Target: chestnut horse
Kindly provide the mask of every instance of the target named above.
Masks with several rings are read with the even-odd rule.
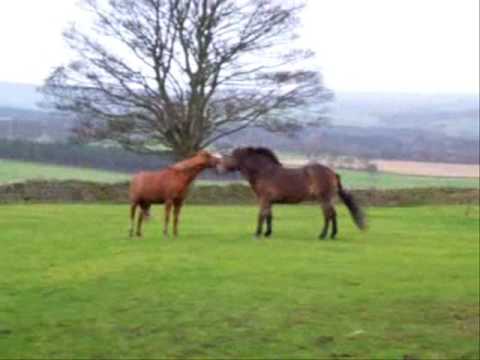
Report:
[[[337,234],[337,217],[333,202],[335,195],[338,194],[349,210],[356,225],[361,229],[365,229],[365,224],[363,212],[354,199],[352,195],[343,189],[339,175],[329,168],[319,164],[311,164],[298,168],[284,168],[272,150],[260,147],[256,147],[236,148],[230,156],[224,156],[219,167],[227,171],[233,171],[238,170],[249,182],[258,199],[260,207],[256,232],[256,236],[261,236],[264,221],[266,224],[266,231],[264,235],[268,237],[272,234],[272,203],[298,203],[308,200],[315,200],[320,202],[323,211],[325,224],[319,238],[323,239],[327,238],[330,222],[332,226],[331,237],[333,240]]]
[[[173,206],[173,235],[177,236],[178,219],[183,202],[188,192],[189,186],[199,173],[206,168],[216,167],[219,163],[220,159],[206,151],[200,151],[195,156],[158,171],[145,172],[141,172],[135,175],[131,183],[129,192],[131,205],[130,217],[131,221],[130,236],[134,234],[136,208],[138,205],[141,209],[138,219],[136,231],[136,235],[141,237],[142,233],[141,229],[144,218],[148,219],[150,206],[153,204],[165,204],[164,235],[168,237],[168,228],[171,210]]]

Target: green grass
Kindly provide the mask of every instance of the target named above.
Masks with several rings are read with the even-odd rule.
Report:
[[[258,241],[251,236],[257,211],[255,207],[186,206],[183,212],[179,239],[161,238],[161,208],[154,208],[152,221],[146,225],[144,240],[128,240],[127,206],[101,205],[12,205],[0,207],[0,358],[252,358],[401,359],[406,355],[421,359],[479,359],[479,215],[478,208],[455,207],[373,208],[369,210],[370,231],[362,234],[354,228],[344,209],[340,208],[340,238],[335,241],[318,241],[316,236],[320,230],[320,211],[314,206],[275,207],[275,231],[273,239]]]
[[[73,167],[52,165],[39,163],[16,161],[0,159],[0,184],[7,183],[22,182],[28,180],[73,180],[71,179],[79,180],[92,181],[110,183],[128,180],[130,175],[111,171],[106,171],[94,169]]]

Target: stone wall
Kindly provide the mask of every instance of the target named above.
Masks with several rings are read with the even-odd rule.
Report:
[[[128,183],[108,184],[78,181],[31,181],[29,182],[4,185],[0,185],[0,204],[13,203],[46,203],[83,202],[128,203]],[[386,190],[357,190],[353,192],[360,203],[366,206],[408,206],[434,204],[478,204],[479,198],[479,189],[427,188],[420,188],[416,189]],[[256,203],[253,191],[245,184],[231,184],[229,185],[198,185],[192,187],[187,202],[195,204],[252,204]]]

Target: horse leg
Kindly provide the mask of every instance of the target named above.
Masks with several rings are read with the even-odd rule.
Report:
[[[268,207],[268,212],[266,215],[266,221],[267,229],[264,235],[265,237],[269,237],[272,233],[272,222],[273,218],[271,206]]]
[[[329,206],[323,203],[322,204],[322,210],[324,218],[324,226],[322,231],[320,235],[319,234],[319,239],[324,240],[326,237],[328,233],[330,219],[329,212]]]
[[[134,233],[135,221],[135,216],[137,204],[136,203],[132,203],[130,209],[130,221],[131,219],[130,225],[129,236],[132,237],[133,237]]]
[[[178,229],[178,220],[182,205],[182,201],[180,200],[174,202],[173,219],[173,233],[176,238],[178,234],[177,227]]]
[[[260,210],[258,216],[257,223],[257,227],[255,235],[256,237],[260,237],[262,235],[263,229],[263,224],[267,217],[270,211],[271,205],[270,203],[264,200],[263,199],[260,203]]]
[[[168,234],[168,228],[170,216],[170,214],[172,206],[172,202],[170,201],[166,201],[165,204],[165,208],[164,225],[163,233],[167,238]]]
[[[260,237],[262,233],[263,223],[263,215],[262,210],[260,210],[258,215],[257,222],[257,228],[255,234],[256,237]]]
[[[140,237],[142,236],[141,229],[144,215],[143,208],[142,208],[139,214],[137,222],[137,228],[136,234],[139,238]]]
[[[331,209],[331,217],[332,226],[331,239],[335,239],[336,236],[338,232],[337,225],[337,216],[335,208],[334,208],[332,204]]]

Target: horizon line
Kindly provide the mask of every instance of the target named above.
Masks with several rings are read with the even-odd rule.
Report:
[[[415,90],[394,90],[390,89],[386,90],[376,90],[368,89],[364,90],[344,89],[340,89],[328,88],[335,93],[345,93],[368,94],[382,95],[385,94],[414,95],[471,95],[479,97],[480,95],[480,88],[476,91],[471,91],[465,90],[457,91],[453,90],[449,91],[437,91]],[[44,85],[31,82],[3,80],[0,79],[0,83],[7,83],[13,85],[22,85],[36,87],[40,87]]]

